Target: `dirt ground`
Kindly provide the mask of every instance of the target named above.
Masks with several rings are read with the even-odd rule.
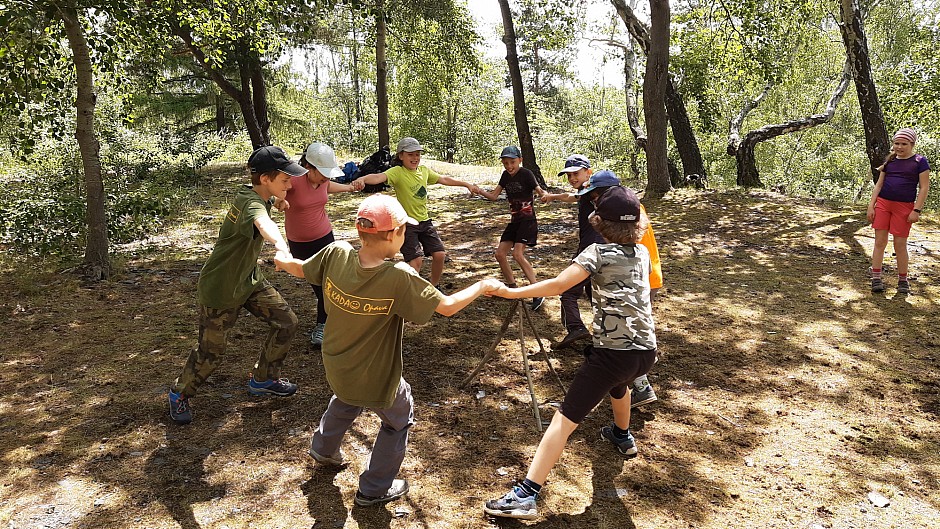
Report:
[[[315,301],[309,286],[266,265],[265,271],[302,319],[284,373],[302,388],[290,399],[255,399],[244,388],[266,328],[258,320],[244,315],[231,335],[229,355],[194,403],[195,423],[181,428],[168,419],[165,393],[196,339],[195,284],[201,266],[212,247],[225,206],[241,176],[229,170],[213,173],[193,202],[163,233],[117,250],[118,273],[109,283],[85,284],[72,274],[4,257],[0,279],[0,379],[5,390],[0,398],[0,528],[474,528],[531,526],[549,528],[934,528],[940,526],[940,328],[938,322],[940,229],[935,221],[918,224],[911,238],[913,294],[896,295],[892,259],[888,259],[888,292],[870,294],[866,274],[873,236],[860,207],[836,207],[770,193],[733,191],[678,191],[659,201],[646,201],[660,245],[666,285],[654,305],[662,358],[649,375],[660,399],[633,414],[640,457],[626,462],[596,434],[612,418],[608,403],[601,404],[576,431],[544,490],[536,523],[489,519],[480,507],[523,476],[540,436],[531,410],[516,323],[498,346],[498,355],[467,388],[459,385],[491,346],[509,307],[505,301],[483,298],[452,318],[436,316],[429,325],[406,325],[404,343],[405,378],[413,385],[418,415],[401,475],[413,485],[408,498],[378,508],[354,508],[353,498],[378,422],[364,413],[343,444],[349,467],[332,471],[312,465],[306,453],[311,433],[330,396],[319,357],[307,344]],[[432,214],[450,253],[443,284],[451,291],[499,270],[491,253],[507,218],[505,202],[491,202],[434,186],[431,191]],[[539,208],[539,245],[530,253],[540,278],[550,277],[566,266],[575,246],[575,209],[558,203]],[[548,420],[563,395],[540,356],[529,361],[542,419]],[[351,218],[360,196],[334,194],[329,207],[337,238],[353,238]],[[544,345],[563,336],[557,297],[532,316]],[[565,383],[581,362],[574,350],[552,350],[547,355]],[[495,181],[496,171],[473,173],[477,181]],[[526,332],[526,352],[540,350],[531,332]]]

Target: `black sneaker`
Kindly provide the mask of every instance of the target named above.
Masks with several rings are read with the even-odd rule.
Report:
[[[885,286],[881,278],[871,278],[871,292],[885,292]]]
[[[620,438],[615,435],[613,430],[613,426],[606,426],[600,429],[600,435],[602,439],[607,440],[614,444],[618,451],[627,459],[631,459],[637,457],[638,451],[636,447],[635,440],[631,433],[627,429],[627,436],[624,438]]]
[[[898,280],[897,292],[904,294],[910,293],[910,286],[909,281],[905,280]]]
[[[297,391],[298,386],[285,379],[270,380],[262,382],[256,382],[253,376],[249,379],[248,388],[248,392],[254,396],[266,396],[271,395],[284,397],[293,395]]]
[[[489,500],[484,503],[484,512],[492,516],[531,520],[537,518],[537,510],[536,503],[537,495],[531,496],[520,496],[517,491],[522,492],[518,487],[514,487],[513,489],[497,500]]]
[[[534,312],[539,310],[544,303],[544,297],[536,297],[532,299],[530,310]]]
[[[570,330],[565,338],[558,342],[556,346],[559,349],[568,347],[572,345],[576,342],[585,339],[590,338],[590,334],[586,328],[581,327]]]
[[[184,397],[180,394],[170,390],[168,394],[169,406],[169,414],[172,420],[178,424],[188,424],[192,422],[192,411],[189,402],[188,397]]]
[[[361,491],[357,491],[354,501],[356,505],[365,507],[370,506],[384,504],[397,499],[407,494],[409,490],[409,486],[407,480],[395,479],[385,495],[376,497],[364,495]]]

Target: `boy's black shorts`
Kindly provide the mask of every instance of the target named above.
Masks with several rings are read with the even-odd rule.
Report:
[[[590,351],[583,364],[577,371],[561,406],[560,411],[564,416],[576,424],[580,424],[589,412],[608,395],[616,399],[620,399],[627,395],[633,380],[647,373],[656,361],[657,350],[615,350],[590,346]]]
[[[525,244],[529,247],[534,247],[537,242],[537,236],[538,230],[537,219],[527,219],[517,222],[512,222],[508,224],[501,236],[500,242],[508,241]]]
[[[445,251],[445,248],[431,220],[422,221],[417,225],[407,225],[405,236],[405,240],[401,249],[404,261],[409,262],[421,256],[431,256],[433,253]]]

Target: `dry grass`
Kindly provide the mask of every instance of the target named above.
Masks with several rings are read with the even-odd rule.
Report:
[[[246,395],[244,383],[265,330],[257,320],[243,316],[231,337],[229,356],[195,403],[196,422],[184,428],[169,423],[164,393],[195,340],[195,280],[218,229],[218,220],[240,175],[222,173],[170,231],[120,251],[126,268],[111,282],[87,285],[68,275],[37,272],[24,263],[5,262],[0,303],[2,382],[6,390],[0,398],[0,526],[13,528],[76,527],[80,528],[517,527],[525,524],[484,518],[480,506],[522,476],[539,438],[531,416],[518,342],[504,340],[500,355],[466,390],[456,387],[490,345],[506,310],[505,302],[483,299],[451,319],[436,317],[429,325],[405,327],[405,375],[415,389],[418,418],[402,473],[414,486],[409,498],[382,508],[356,509],[351,501],[378,421],[365,413],[343,446],[351,466],[331,473],[307,463],[308,438],[330,395],[318,356],[307,351],[306,336],[298,335],[285,372],[302,387],[292,400],[255,400]],[[908,297],[869,294],[865,275],[872,236],[859,208],[830,208],[768,193],[682,191],[646,204],[655,222],[667,283],[655,307],[663,357],[650,376],[661,399],[633,416],[641,457],[625,463],[595,432],[611,419],[608,405],[602,403],[575,434],[546,489],[537,527],[666,528],[786,527],[933,528],[940,519],[940,397],[937,258],[940,236],[937,223],[920,223],[912,236],[914,294]],[[450,252],[444,283],[454,289],[498,270],[491,251],[504,225],[506,206],[435,186],[431,194],[432,212]],[[540,209],[540,244],[531,254],[541,278],[558,272],[574,249],[574,212],[569,206],[554,204]],[[301,317],[303,333],[311,330],[314,301],[308,286],[268,267],[266,271]],[[337,195],[329,204],[338,237],[349,237],[357,196]],[[535,380],[545,418],[562,396],[542,364],[534,362]],[[552,299],[535,318],[542,337],[561,337],[557,299]],[[555,351],[552,362],[567,381],[581,361],[573,351]],[[866,498],[872,490],[890,499],[889,507],[875,507]]]

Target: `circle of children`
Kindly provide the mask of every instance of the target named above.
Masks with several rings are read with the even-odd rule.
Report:
[[[494,516],[533,519],[537,517],[536,499],[573,430],[604,397],[609,395],[614,421],[598,433],[627,459],[638,453],[629,425],[631,408],[657,399],[645,376],[658,358],[650,298],[663,285],[658,253],[648,217],[636,194],[607,169],[592,173],[591,162],[581,154],[568,157],[561,172],[573,188],[569,193],[551,194],[540,188],[532,172],[521,166],[521,152],[513,145],[500,152],[504,170],[496,187],[488,191],[420,165],[423,147],[415,138],[401,139],[391,169],[342,184],[333,149],[321,143],[311,143],[297,164],[277,147],[260,147],[248,159],[252,185],[241,187],[224,218],[216,244],[198,280],[199,339],[169,394],[170,417],[182,425],[192,421],[191,399],[216,368],[226,349],[226,336],[243,308],[269,324],[270,329],[247,387],[251,395],[292,396],[298,386],[279,376],[299,319],[279,293],[264,278],[257,263],[264,241],[275,245],[277,268],[310,282],[317,298],[316,324],[309,339],[320,348],[326,377],[333,394],[312,438],[308,454],[322,465],[345,465],[340,447],[347,431],[365,407],[382,419],[368,464],[360,476],[354,503],[360,506],[384,504],[408,493],[409,483],[397,477],[405,455],[409,429],[415,422],[412,389],[402,376],[402,341],[404,321],[427,323],[434,313],[452,316],[481,295],[532,299],[531,309],[538,310],[544,297],[560,295],[567,336],[555,345],[562,348],[586,340],[585,359],[538,446],[525,478],[500,498],[484,502],[483,511]],[[506,284],[488,278],[447,296],[438,288],[445,262],[445,248],[427,212],[427,187],[432,184],[466,187],[472,194],[496,201],[505,190],[511,217],[495,251]],[[872,291],[883,292],[882,261],[889,233],[894,236],[899,292],[908,292],[906,240],[912,224],[918,220],[929,186],[929,165],[923,156],[913,154],[916,132],[904,128],[895,135],[893,153],[882,167],[867,213],[876,233],[871,269]],[[535,195],[543,202],[577,203],[579,245],[570,265],[554,278],[539,281],[524,251],[537,240]],[[325,206],[330,193],[361,191],[367,184],[390,184],[396,195],[372,194],[362,201],[355,218],[361,249],[334,238]],[[576,302],[586,295],[592,300],[593,333],[583,324]],[[529,285],[517,287],[508,258],[511,252]],[[272,207],[284,211],[286,243],[271,216]],[[418,276],[425,256],[431,259],[430,282]],[[392,261],[400,251],[405,262]]]

